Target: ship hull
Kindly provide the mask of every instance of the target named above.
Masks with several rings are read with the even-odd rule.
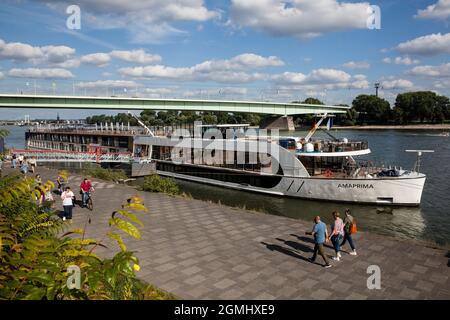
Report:
[[[383,205],[404,206],[419,206],[426,178],[425,175],[414,173],[406,177],[376,178],[366,179],[362,178],[352,179],[317,178],[311,177],[280,177],[280,181],[276,186],[269,188],[264,188],[244,183],[239,183],[224,181],[208,178],[207,175],[199,176],[195,176],[176,172],[167,170],[157,170],[158,174],[175,178],[239,190],[267,194],[277,196],[282,196],[314,200]]]

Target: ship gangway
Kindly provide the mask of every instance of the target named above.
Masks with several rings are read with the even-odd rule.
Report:
[[[27,159],[34,158],[38,162],[81,162],[104,163],[131,163],[134,159],[131,153],[120,152],[114,153],[90,152],[67,151],[59,150],[26,150],[15,149],[11,150],[11,154],[22,155]]]

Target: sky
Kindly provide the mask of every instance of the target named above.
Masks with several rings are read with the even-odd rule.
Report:
[[[432,90],[439,94],[450,96],[450,0],[384,0],[367,2],[355,0],[173,0],[2,0],[0,7],[0,93],[112,96],[132,96],[152,98],[173,98],[284,101],[303,100],[308,97],[316,97],[328,104],[350,103],[358,94],[375,94],[374,83],[380,83],[380,96],[393,103],[398,93],[419,90]],[[26,113],[33,118],[56,118],[55,110],[14,110],[0,109],[0,119],[22,119]],[[81,118],[104,111],[60,110],[61,118]]]

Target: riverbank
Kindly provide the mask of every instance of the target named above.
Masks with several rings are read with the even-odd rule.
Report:
[[[358,253],[356,257],[343,253],[342,262],[333,262],[333,268],[324,269],[320,257],[314,264],[308,261],[313,249],[312,239],[304,234],[311,230],[311,223],[279,216],[257,213],[198,200],[139,191],[132,187],[94,179],[94,212],[79,208],[74,209],[73,228],[84,227],[90,217],[91,223],[87,225],[87,237],[97,238],[106,231],[111,214],[126,198],[137,194],[144,199],[144,203],[150,212],[141,219],[145,225],[141,240],[127,239],[126,245],[140,260],[139,277],[183,299],[431,299],[450,299],[450,250],[441,248],[430,248],[416,241],[395,239],[366,232],[358,232],[355,237]],[[381,272],[381,290],[367,288],[368,266],[379,265]],[[46,179],[55,179],[56,171],[39,167],[39,173]],[[106,257],[112,256],[114,245],[107,243],[108,248],[103,248],[97,253]],[[81,181],[82,176],[74,175],[69,178],[69,183],[75,190]],[[328,244],[325,250],[328,255],[332,254],[332,249]]]
[[[419,124],[415,125],[377,125],[355,126],[333,126],[333,129],[342,130],[450,130],[450,124]]]

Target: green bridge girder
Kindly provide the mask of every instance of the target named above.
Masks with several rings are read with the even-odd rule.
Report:
[[[346,113],[349,107],[339,106],[287,103],[247,101],[198,100],[182,99],[156,99],[132,97],[98,97],[76,96],[29,95],[13,94],[0,94],[0,108],[61,109],[94,109],[117,110],[168,110],[191,111],[205,111],[236,112],[281,115],[285,116],[292,115],[330,113],[334,114],[341,113]]]

